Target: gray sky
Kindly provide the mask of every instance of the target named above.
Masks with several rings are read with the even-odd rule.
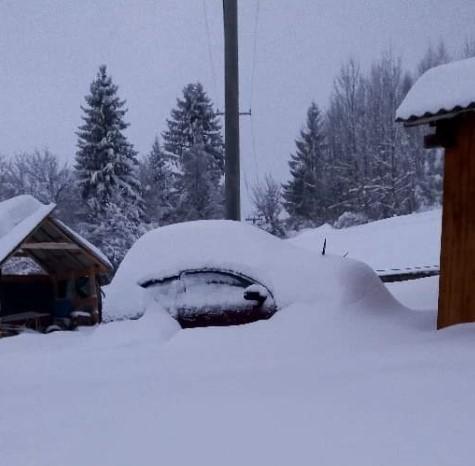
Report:
[[[164,129],[165,120],[186,83],[201,80],[218,107],[223,108],[223,71],[222,0],[0,0],[0,153],[7,154],[47,147],[69,162],[74,158],[76,138],[74,132],[81,120],[80,106],[99,65],[105,63],[128,103],[129,138],[141,153],[149,150],[155,135]],[[313,98],[323,109],[328,101],[333,79],[343,62],[353,55],[366,67],[388,46],[403,57],[406,67],[413,69],[431,41],[434,45],[442,38],[451,52],[458,53],[466,39],[474,35],[475,0],[260,0],[253,87],[251,81],[253,65],[254,35],[257,0],[239,0],[241,109],[246,111],[252,104],[253,124],[248,117],[241,118],[241,138],[244,194],[257,176],[269,171],[281,180],[287,176],[287,162],[294,140],[305,118],[306,109]],[[205,11],[208,19],[213,72],[208,45]]]

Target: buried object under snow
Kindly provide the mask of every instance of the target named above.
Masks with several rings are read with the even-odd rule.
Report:
[[[185,270],[176,275],[157,280],[149,280],[138,283],[146,289],[153,299],[178,321],[183,328],[209,326],[222,326],[248,323],[258,320],[270,318],[276,309],[272,295],[263,285],[257,284],[254,279],[233,271],[205,268],[195,270]]]
[[[268,317],[276,310],[297,303],[312,303],[317,313],[319,307],[347,304],[368,299],[388,298],[388,293],[376,274],[365,264],[350,259],[329,255],[324,256],[304,250],[252,226],[239,222],[220,220],[209,220],[182,223],[162,227],[149,232],[138,240],[125,257],[107,291],[104,306],[104,319],[107,321],[139,317],[145,312],[146,304],[152,298],[178,320],[182,317],[199,315],[208,322],[202,325],[225,324],[230,311],[250,312],[250,306],[260,310],[261,314],[244,320],[250,321]]]

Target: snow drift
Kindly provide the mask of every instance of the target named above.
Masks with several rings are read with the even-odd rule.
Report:
[[[346,254],[350,258],[363,261],[376,270],[422,266],[438,266],[440,254],[441,220],[441,209],[436,209],[431,211],[395,217],[343,229],[335,229],[328,225],[324,225],[318,228],[306,230],[287,241],[297,246],[316,252],[321,249],[324,239],[327,238],[327,251],[333,254],[342,256]]]
[[[472,462],[475,450],[471,440],[475,413],[474,323],[435,332],[436,281],[429,279],[391,285],[410,304],[431,293],[430,311],[411,311],[398,305],[367,266],[352,260],[318,255],[245,225],[228,222],[201,222],[162,228],[143,237],[125,259],[107,296],[128,311],[147,308],[144,318],[46,335],[26,334],[1,340],[0,383],[0,456],[2,465],[69,466],[99,465],[104,466],[155,465],[180,466],[303,465],[441,465],[464,466]],[[155,301],[135,302],[131,293],[143,291],[135,281],[182,267],[202,263],[240,267],[273,281],[273,290],[281,303],[300,300],[281,309],[272,319],[248,325],[183,330]],[[369,251],[375,252],[370,235],[362,235]],[[380,222],[389,232],[392,223]],[[417,217],[407,217],[408,227]]]
[[[163,279],[189,269],[220,269],[244,274],[265,285],[273,294],[277,307],[281,309],[296,303],[312,303],[315,309],[354,302],[381,296],[388,300],[393,300],[374,272],[363,263],[340,257],[318,254],[306,251],[256,228],[240,222],[215,220],[182,223],[159,228],[148,233],[138,240],[125,257],[106,293],[104,316],[105,321],[138,317],[144,313],[145,306],[144,302],[145,292],[139,284],[146,281]]]

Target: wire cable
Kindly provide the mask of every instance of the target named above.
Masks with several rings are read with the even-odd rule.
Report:
[[[254,25],[254,32],[253,53],[251,73],[250,99],[250,104],[252,109],[254,89],[255,73],[256,64],[257,50],[257,44],[258,30],[260,11],[260,0],[256,0],[255,18]]]
[[[216,70],[213,55],[211,39],[210,27],[208,17],[208,9],[206,0],[202,0],[203,13],[207,39],[208,56],[209,60],[212,77],[214,90],[215,94],[215,102],[218,103],[218,91]]]
[[[260,12],[260,0],[256,0],[255,16],[254,25],[254,33],[253,52],[251,72],[250,97],[250,107],[252,110],[250,118],[251,146],[254,160],[255,170],[255,179],[257,183],[258,177],[259,170],[257,157],[256,144],[254,121],[254,110],[253,105],[254,95],[254,91],[255,73],[257,57],[257,45],[258,31]]]

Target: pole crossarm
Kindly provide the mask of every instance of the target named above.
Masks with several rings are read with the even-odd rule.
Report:
[[[239,116],[252,116],[252,110],[250,109],[246,112],[239,112]],[[215,115],[220,116],[224,116],[225,114],[225,112],[223,112],[218,109],[217,110],[215,114]]]

